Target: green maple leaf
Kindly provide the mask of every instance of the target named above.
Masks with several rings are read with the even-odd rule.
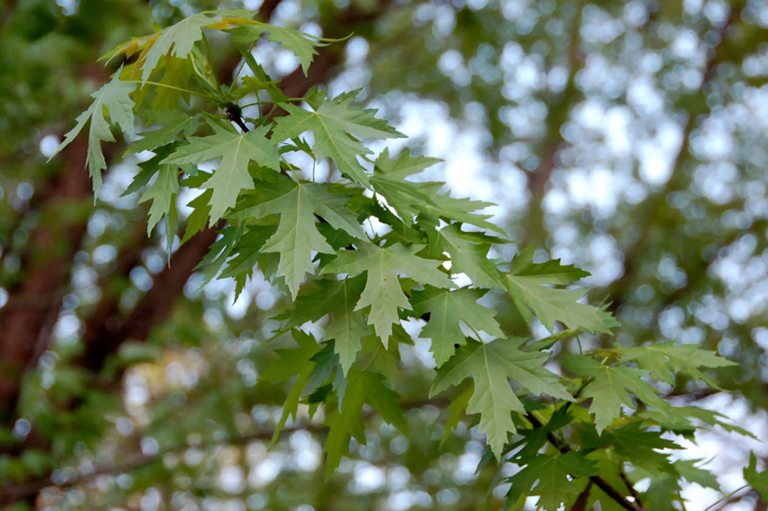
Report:
[[[230,31],[233,35],[233,42],[236,44],[249,46],[259,40],[265,32],[269,33],[267,39],[269,42],[280,43],[286,49],[294,53],[301,63],[302,69],[306,76],[308,69],[314,58],[318,54],[316,47],[326,46],[326,44],[306,36],[302,33],[298,31],[286,28],[250,21],[246,24]]]
[[[440,442],[440,449],[449,438],[451,433],[458,425],[460,420],[466,409],[473,394],[474,388],[469,388],[457,397],[451,400],[451,403],[448,408],[450,410],[449,415],[444,426],[444,433]]]
[[[174,151],[175,144],[167,144],[167,145],[155,148],[155,155],[150,159],[138,164],[140,170],[134,177],[131,183],[121,195],[121,197],[125,197],[131,194],[139,191],[150,182],[152,178],[159,170],[161,161]]]
[[[614,419],[621,417],[621,406],[625,405],[633,409],[637,408],[628,390],[632,392],[636,397],[646,404],[664,410],[668,405],[658,397],[656,390],[641,379],[649,373],[636,368],[607,366],[585,356],[568,355],[563,361],[563,366],[580,376],[590,377],[594,380],[586,386],[582,394],[586,398],[592,398],[592,403],[588,411],[595,415],[595,424],[599,433],[612,424]]]
[[[147,150],[151,150],[170,143],[174,141],[179,134],[186,136],[192,135],[198,128],[200,124],[199,120],[197,116],[191,116],[183,112],[168,110],[158,110],[153,112],[152,121],[156,123],[161,122],[165,125],[158,129],[142,132],[141,134],[143,138],[131,144],[125,154],[126,156],[138,153]]]
[[[189,145],[181,147],[162,162],[166,164],[199,164],[218,157],[222,158],[214,173],[201,187],[207,189],[212,189],[210,220],[211,225],[224,215],[225,211],[234,205],[241,190],[254,188],[253,180],[248,170],[248,163],[253,160],[262,166],[279,171],[279,155],[276,148],[276,143],[266,138],[269,127],[263,126],[241,135],[216,122],[211,122],[215,134],[207,137],[188,137]]]
[[[371,307],[368,317],[368,324],[373,325],[376,333],[382,340],[385,346],[392,331],[392,325],[399,322],[398,308],[410,310],[411,306],[399,283],[398,274],[405,274],[421,283],[443,288],[453,287],[452,281],[436,268],[441,262],[418,257],[414,254],[422,247],[417,245],[405,246],[398,244],[383,248],[370,244],[364,244],[357,250],[340,251],[338,257],[323,268],[322,273],[342,273],[355,274],[367,272],[366,286],[354,310]]]
[[[361,342],[362,348],[357,358],[360,367],[364,367],[368,370],[384,375],[389,381],[397,381],[399,377],[400,344],[404,342],[408,344],[412,344],[410,337],[403,329],[401,325],[397,325],[394,330],[389,342],[388,348],[384,349],[381,342],[377,336],[373,335],[369,328],[368,335],[363,336]]]
[[[748,467],[744,468],[743,473],[744,478],[751,487],[761,494],[762,499],[768,499],[768,471],[758,472],[757,469],[757,459],[753,451],[750,455],[750,461]]]
[[[505,285],[510,295],[524,318],[530,322],[532,318],[529,308],[533,310],[541,323],[551,332],[556,321],[562,322],[570,329],[577,329],[592,332],[610,333],[616,322],[600,309],[590,305],[578,303],[578,300],[586,294],[586,290],[571,290],[546,287],[553,284],[564,285],[589,275],[589,273],[572,266],[562,266],[558,260],[551,260],[544,263],[534,263],[533,258],[535,247],[531,245],[518,254],[512,261],[509,273],[503,275]]]
[[[430,392],[430,397],[460,383],[467,378],[472,377],[475,384],[475,390],[467,408],[467,413],[477,413],[481,415],[479,431],[487,435],[487,441],[496,457],[500,457],[510,433],[514,434],[516,429],[511,416],[512,411],[525,414],[525,408],[510,386],[508,379],[512,379],[537,395],[544,394],[573,402],[573,398],[559,382],[559,377],[542,367],[549,354],[524,352],[517,349],[523,340],[504,340],[500,339],[486,344],[468,340],[468,344],[460,348],[438,371]]]
[[[222,236],[215,242],[210,247],[209,251],[195,268],[195,270],[202,269],[202,274],[204,278],[201,287],[209,282],[218,275],[231,255],[236,245],[243,235],[245,228],[242,224],[237,226],[229,226],[219,231]]]
[[[195,234],[206,228],[210,214],[210,201],[214,190],[208,189],[187,203],[187,207],[193,208],[187,219],[187,226],[183,237],[181,243],[184,244]],[[198,170],[194,175],[184,180],[181,184],[189,188],[200,188],[210,177],[212,174]]]
[[[182,240],[182,244],[187,242],[194,234],[203,230],[208,222],[210,214],[210,201],[214,190],[209,189],[188,203],[187,206],[194,209],[187,218],[187,226]]]
[[[122,67],[113,75],[112,80],[90,95],[95,99],[87,110],[78,116],[76,126],[66,134],[65,138],[48,161],[69,144],[80,132],[90,119],[89,142],[86,165],[93,180],[94,200],[98,197],[102,181],[101,171],[107,168],[106,162],[101,147],[101,142],[114,142],[115,140],[110,130],[109,124],[104,116],[104,109],[108,112],[111,122],[118,125],[126,134],[133,135],[134,121],[133,109],[134,103],[128,95],[136,89],[136,84],[123,82],[119,79]]]
[[[339,361],[343,371],[347,374],[361,348],[361,340],[371,333],[362,314],[354,309],[363,289],[363,279],[345,279],[336,284],[334,289],[328,289],[332,293],[325,298],[331,301],[336,305],[331,311],[331,317],[325,331],[324,340],[334,339],[334,351],[339,355]]]
[[[721,490],[718,480],[714,474],[706,470],[696,467],[695,464],[701,462],[702,460],[692,459],[694,460],[678,460],[674,462],[674,467],[678,474],[689,482],[698,484],[706,488],[711,488],[717,491]]]
[[[510,460],[515,463],[523,464],[525,459],[536,455],[548,442],[548,436],[557,431],[569,425],[574,421],[574,417],[566,411],[563,413],[564,407],[557,410],[553,409],[550,419],[544,424],[540,426],[535,426],[530,429],[519,430],[518,432],[524,439],[510,446],[510,450],[515,452]],[[540,403],[534,403],[529,401],[526,405],[526,409],[529,413],[535,410],[531,405],[540,406]],[[541,406],[545,411],[548,407],[546,406]],[[519,445],[523,445],[521,449],[517,449]]]
[[[306,131],[312,131],[314,138],[313,151],[318,160],[329,157],[335,162],[341,172],[357,183],[370,187],[370,182],[365,170],[358,160],[358,156],[369,154],[370,150],[354,137],[383,139],[405,137],[382,120],[375,117],[375,110],[350,108],[351,104],[358,91],[354,91],[339,96],[331,100],[325,100],[313,111],[305,110],[297,106],[289,104],[283,105],[289,115],[279,118],[273,133],[275,139],[281,141],[297,137]]]
[[[526,496],[541,496],[536,507],[549,511],[557,511],[563,503],[576,496],[583,489],[582,485],[576,484],[579,479],[596,475],[598,471],[594,461],[587,460],[583,452],[571,451],[567,453],[551,455],[538,454],[525,460],[526,467],[507,480],[511,485],[507,498],[512,502],[516,502]]]
[[[275,320],[286,320],[284,328],[298,327],[309,321],[317,321],[327,314],[330,314],[330,320],[325,330],[324,341],[334,340],[334,350],[338,357],[345,375],[354,362],[357,354],[361,349],[361,339],[370,334],[372,330],[366,325],[364,316],[353,308],[359,299],[365,285],[365,278],[361,275],[357,277],[338,280],[330,279],[320,279],[313,282],[313,289],[306,293],[299,295],[295,302],[295,308],[283,314],[276,316]]]
[[[563,339],[573,336],[578,332],[566,329],[529,344],[526,348],[526,351],[542,351],[551,348],[554,344]]]
[[[277,232],[269,239],[262,250],[266,252],[275,252],[280,254],[280,261],[276,275],[284,277],[294,300],[307,273],[314,273],[314,266],[312,262],[312,251],[331,254],[336,252],[317,228],[315,215],[322,217],[333,227],[343,231],[359,240],[368,241],[365,234],[353,213],[344,206],[349,197],[329,192],[326,185],[309,183],[297,183],[287,178],[275,177],[270,181],[262,180],[256,181],[257,191],[244,198],[230,216],[232,220],[243,221],[249,219],[258,219],[273,214],[280,214],[280,221]]]
[[[394,208],[407,225],[412,225],[414,216],[420,213],[436,219],[441,218],[447,221],[465,222],[505,234],[498,226],[486,221],[489,215],[480,215],[472,212],[494,205],[486,202],[452,198],[449,193],[438,193],[446,184],[442,182],[410,182],[405,179],[423,171],[441,160],[422,156],[413,157],[407,149],[393,160],[387,148],[376,158],[374,173],[369,179],[375,191],[386,199],[388,205]]]
[[[300,346],[296,349],[280,349],[275,351],[281,359],[279,363],[271,364],[260,378],[266,381],[283,381],[295,375],[298,377],[287,397],[283,406],[283,411],[271,440],[270,447],[276,442],[290,414],[296,421],[298,406],[302,391],[309,381],[310,375],[316,364],[311,360],[319,352],[320,348],[314,337],[299,330],[293,330],[293,337]]]
[[[272,209],[266,204],[276,200],[281,200],[296,204],[304,202],[311,206],[313,213],[321,217],[334,228],[342,231],[359,240],[369,241],[356,216],[345,204],[351,199],[349,195],[342,193],[333,193],[327,184],[296,182],[282,176],[272,175],[264,175],[256,181],[257,191],[250,194],[242,200],[228,218],[237,221],[243,221],[264,216],[264,209]]]
[[[506,237],[506,234],[502,228],[486,220],[492,216],[475,212],[491,206],[495,206],[495,204],[487,202],[473,200],[468,198],[457,198],[451,197],[450,192],[442,193],[437,193],[437,188],[431,195],[432,201],[429,203],[420,204],[419,207],[424,214],[445,220],[471,224],[481,228],[492,230]],[[508,242],[505,240],[499,240],[496,242]]]
[[[234,256],[227,261],[227,266],[221,273],[219,279],[232,278],[236,280],[235,297],[236,301],[245,285],[247,278],[251,276],[255,265],[264,257],[262,250],[266,242],[276,232],[276,226],[272,225],[248,225],[246,230],[233,249]]]
[[[429,253],[433,256],[446,252],[450,255],[452,273],[465,273],[472,281],[474,286],[496,289],[505,289],[494,261],[488,258],[487,254],[491,246],[490,241],[503,241],[496,238],[488,237],[480,233],[464,232],[459,224],[452,224],[442,229],[429,233],[430,239]]]
[[[203,36],[202,28],[211,24],[215,21],[202,12],[184,19],[175,25],[165,28],[149,41],[150,47],[142,63],[143,69],[141,81],[145,83],[150,77],[161,58],[169,54],[180,59],[185,59],[193,49],[196,42],[201,40]]]
[[[389,148],[385,148],[377,158],[375,162],[375,170],[374,177],[381,179],[385,177],[400,180],[420,173],[435,164],[444,161],[440,159],[423,156],[411,156],[409,148],[402,152],[394,159],[391,158]]]
[[[388,242],[395,243],[411,244],[413,243],[420,244],[424,242],[423,232],[412,226],[406,224],[388,208],[381,205],[377,200],[363,196],[356,201],[357,210],[366,216],[372,216],[379,219],[393,230],[386,235]],[[441,259],[441,253],[437,257],[429,256],[435,259]]]
[[[177,169],[175,166],[165,165],[161,165],[155,182],[148,188],[139,201],[141,203],[149,200],[153,201],[149,211],[149,215],[147,228],[148,236],[163,216],[167,216],[169,221],[169,242],[172,241],[174,227],[176,215],[176,204],[175,199],[179,191],[179,185]]]
[[[187,104],[189,103],[189,84],[193,77],[197,77],[192,59],[181,59],[173,57],[166,57],[163,62],[162,59],[157,67],[162,67],[163,71],[162,77],[158,82],[165,85],[170,85],[171,87],[156,86],[154,89],[155,96],[152,102],[153,109],[158,110],[165,109],[173,111],[178,111],[179,103],[180,98]],[[150,88],[145,88],[141,91],[148,90]]]
[[[581,436],[581,447],[586,450],[612,447],[616,454],[631,462],[635,466],[642,467],[657,477],[664,472],[673,472],[672,466],[667,455],[656,451],[656,449],[681,449],[678,445],[670,440],[662,438],[663,431],[647,431],[641,421],[635,421],[625,426],[609,431],[604,431],[599,436],[594,428],[585,429]]]
[[[419,337],[432,339],[431,348],[437,367],[442,366],[456,351],[455,345],[464,345],[466,341],[460,325],[460,321],[478,331],[484,331],[496,337],[505,337],[494,317],[495,311],[477,303],[477,300],[486,294],[486,290],[464,288],[453,291],[426,286],[423,291],[413,291],[411,298],[411,304],[413,308],[413,316],[419,317],[428,312],[430,313],[429,321],[422,331]]]
[[[403,433],[408,426],[405,417],[397,402],[399,395],[384,385],[384,377],[378,373],[363,371],[353,367],[348,374],[346,389],[340,406],[328,414],[325,424],[329,427],[329,432],[324,448],[327,453],[327,476],[329,477],[338,466],[342,456],[347,455],[349,451],[349,441],[353,437],[362,444],[366,445],[365,429],[362,417],[363,405],[366,403],[375,409],[384,420],[398,428]]]
[[[419,206],[423,204],[432,202],[431,195],[424,189],[434,184],[439,188],[443,186],[443,183],[418,183],[405,181],[405,178],[421,172],[441,160],[422,156],[412,157],[407,149],[395,159],[391,159],[388,147],[379,156],[375,162],[374,175],[370,177],[370,181],[375,191],[386,199],[388,205],[392,207],[400,216],[403,221],[409,226],[413,224],[413,217],[420,211]]]
[[[699,369],[703,367],[708,368],[735,366],[734,362],[719,356],[714,352],[700,349],[699,345],[683,344],[675,344],[671,342],[656,343],[646,347],[628,347],[616,346],[622,353],[621,362],[633,361],[637,363],[640,368],[649,371],[652,377],[670,384],[674,384],[674,379],[670,371],[674,373],[684,372],[696,379],[703,380],[715,388],[719,388],[715,382],[705,376]]]
[[[308,384],[305,390],[309,396],[324,385],[330,378],[334,370],[339,364],[339,358],[334,349],[334,341],[329,341],[313,356],[312,360],[315,364],[315,366],[310,374]]]
[[[654,422],[664,429],[680,434],[689,435],[701,428],[698,425],[698,421],[714,426],[718,425],[728,432],[734,432],[747,437],[756,438],[752,433],[745,429],[729,422],[727,417],[715,411],[697,407],[669,407],[659,410],[646,410],[635,414],[640,418],[646,419]],[[697,419],[696,424],[689,419]]]

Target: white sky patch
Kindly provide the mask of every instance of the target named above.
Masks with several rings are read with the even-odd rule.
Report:
[[[651,185],[661,185],[667,182],[670,178],[674,169],[674,163],[681,148],[683,132],[679,125],[673,122],[669,121],[659,125],[656,136],[649,140],[640,144],[638,150],[638,157],[640,161],[639,173],[643,181]]]
[[[382,468],[363,462],[355,465],[352,488],[353,493],[369,493],[381,489],[384,485],[386,481],[385,472]]]
[[[58,137],[54,135],[50,134],[45,136],[40,140],[39,147],[40,152],[47,158],[50,158],[55,152],[60,142]]]

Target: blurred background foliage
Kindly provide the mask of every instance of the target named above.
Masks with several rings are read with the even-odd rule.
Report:
[[[307,408],[271,451],[266,448],[288,389],[258,380],[286,338],[266,343],[279,324],[271,319],[289,304],[257,273],[236,302],[233,281],[217,280],[201,289],[193,269],[217,234],[211,228],[175,250],[169,267],[160,234],[147,239],[145,211],[134,194],[121,197],[140,160],[122,157],[120,143],[109,146],[110,169],[98,201],[93,202],[82,140],[46,165],[61,137],[116,66],[102,67],[95,59],[119,43],[205,9],[242,8],[257,11],[262,19],[332,38],[354,34],[347,42],[323,48],[307,78],[297,71],[298,61],[278,46],[264,42],[254,49],[255,57],[283,81],[289,97],[321,83],[335,93],[362,87],[360,99],[376,107],[411,139],[397,144],[446,160],[431,171],[458,194],[497,203],[492,212],[517,244],[537,243],[539,258],[554,257],[590,270],[591,298],[608,302],[623,325],[617,338],[581,338],[585,348],[671,340],[702,344],[739,363],[721,382],[734,396],[709,395],[682,377],[666,390],[672,399],[720,410],[764,438],[768,432],[768,321],[767,181],[768,147],[768,0],[674,0],[263,0],[225,1],[189,0],[6,0],[0,3],[0,506],[12,509],[239,510],[454,509],[501,508],[504,486],[488,493],[498,469],[492,463],[476,470],[485,446],[465,419],[440,447],[450,397],[425,402],[433,365],[423,340],[400,347],[409,379],[397,382],[412,433],[406,438],[370,414],[366,440],[326,483],[322,463],[322,410],[308,423]],[[749,447],[768,458],[766,446],[746,445],[716,430],[690,451],[709,458],[725,491],[736,489]],[[499,320],[508,334],[532,335],[510,303],[498,300]],[[238,57],[213,40],[224,80],[240,65]],[[726,500],[722,509],[767,509],[752,493]],[[693,483],[682,488],[699,510],[718,497]],[[495,255],[508,257],[519,248],[513,243]],[[184,195],[179,199],[181,218],[189,212]],[[404,325],[415,337],[419,324]]]

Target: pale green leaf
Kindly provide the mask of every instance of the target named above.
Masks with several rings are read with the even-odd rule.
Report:
[[[262,381],[279,381],[286,380],[292,376],[299,375],[284,403],[281,417],[276,426],[271,441],[270,446],[276,442],[289,416],[293,415],[295,421],[302,391],[309,381],[309,377],[316,364],[311,360],[320,349],[313,336],[298,330],[293,330],[293,337],[299,345],[297,349],[280,349],[276,351],[281,360],[277,363],[271,364],[261,376]]]
[[[316,47],[326,46],[326,44],[310,38],[298,31],[282,27],[254,22],[250,22],[232,30],[233,38],[233,43],[248,46],[258,41],[261,36],[268,31],[267,41],[275,43],[280,43],[286,49],[294,53],[299,61],[306,76],[308,69],[314,58],[318,54]]]
[[[141,133],[143,138],[137,141],[133,142],[126,152],[126,156],[138,153],[147,150],[151,150],[172,142],[181,134],[184,136],[190,136],[196,131],[200,123],[197,116],[192,116],[180,111],[159,110],[154,112],[153,117],[153,122],[161,122],[165,125],[158,129],[145,131]]]
[[[118,125],[124,133],[131,135],[134,129],[133,102],[128,95],[136,89],[136,84],[123,82],[119,79],[122,67],[113,75],[112,80],[91,95],[95,101],[78,117],[76,126],[66,134],[64,139],[49,160],[69,144],[80,132],[90,119],[89,141],[86,165],[93,180],[94,198],[98,197],[102,181],[101,171],[107,168],[106,162],[101,147],[101,142],[115,142],[110,129],[109,124],[104,116],[105,109],[112,123]]]
[[[202,274],[204,278],[201,286],[206,284],[216,277],[232,254],[233,249],[242,236],[245,229],[243,225],[237,226],[229,226],[219,231],[221,237],[211,245],[209,250],[195,269],[202,269]]]
[[[331,311],[331,317],[325,331],[324,340],[333,339],[335,352],[339,355],[340,364],[345,374],[348,373],[349,369],[354,362],[357,354],[361,349],[361,339],[370,334],[372,330],[367,326],[363,315],[354,309],[355,305],[360,298],[364,283],[362,278],[342,279],[327,291],[330,293],[322,298],[336,304]]]
[[[284,328],[298,327],[308,322],[318,321],[327,314],[331,314],[323,339],[325,341],[334,340],[334,351],[338,355],[343,372],[347,373],[361,348],[361,339],[371,333],[362,314],[353,308],[359,299],[365,284],[365,278],[361,275],[357,277],[338,280],[332,279],[318,279],[313,282],[308,292],[303,292],[295,299],[295,308],[273,318],[286,321]]]
[[[276,275],[284,277],[294,299],[307,273],[314,274],[314,266],[312,260],[312,251],[329,254],[336,253],[318,230],[315,215],[321,216],[333,227],[341,230],[361,240],[368,240],[355,217],[344,205],[349,197],[328,192],[326,185],[306,183],[296,183],[286,178],[269,181],[257,181],[257,191],[244,199],[230,216],[233,220],[242,221],[249,219],[257,219],[272,214],[280,214],[280,221],[278,230],[262,249],[266,252],[275,252],[280,254],[280,261]]]
[[[175,166],[165,165],[161,165],[155,182],[148,188],[139,201],[141,203],[152,199],[152,204],[150,208],[147,229],[149,235],[163,216],[167,216],[169,220],[175,216],[175,198],[179,191],[178,173]],[[173,236],[173,226],[169,224],[169,237]]]
[[[413,218],[420,210],[420,206],[432,202],[431,193],[434,184],[438,188],[442,187],[444,183],[405,182],[405,178],[422,171],[441,160],[422,156],[416,157],[410,156],[410,152],[406,150],[394,160],[390,158],[388,147],[378,157],[375,162],[374,176],[370,176],[370,181],[375,191],[386,199],[388,205],[394,209],[405,223],[409,226],[413,224]]]
[[[490,244],[482,241],[487,238],[478,233],[464,232],[459,224],[453,224],[430,234],[432,238],[430,245],[430,253],[435,256],[435,252],[447,252],[450,256],[452,273],[465,273],[472,281],[474,286],[496,289],[504,289],[504,284],[496,267],[496,263],[487,256]]]
[[[743,474],[744,478],[751,487],[757,491],[764,500],[768,499],[768,469],[761,472],[757,472],[757,459],[753,451],[750,455],[749,465],[743,469]]]
[[[640,369],[625,367],[608,366],[585,356],[570,355],[563,360],[563,366],[580,376],[594,378],[585,388],[581,395],[585,398],[592,398],[592,402],[589,412],[595,415],[595,424],[599,433],[612,424],[614,420],[622,415],[622,404],[635,410],[636,406],[629,392],[631,392],[645,404],[662,409],[668,406],[664,401],[659,398],[655,389],[641,379],[649,373]]]
[[[185,59],[193,49],[196,42],[201,40],[203,36],[202,29],[215,21],[204,13],[198,13],[182,20],[178,23],[164,29],[158,34],[156,39],[149,41],[150,48],[142,63],[143,70],[141,80],[144,84],[150,77],[161,58],[169,54],[180,59]]]
[[[210,220],[212,224],[222,217],[228,208],[233,207],[241,190],[254,188],[253,180],[248,170],[248,162],[254,161],[263,166],[279,171],[279,155],[276,148],[276,143],[266,138],[269,127],[263,126],[242,135],[228,130],[217,124],[211,123],[216,134],[206,137],[189,137],[190,144],[178,149],[161,163],[178,165],[189,164],[199,164],[221,156],[221,160],[210,179],[203,184],[202,188],[212,189]]]
[[[208,189],[186,205],[194,209],[187,218],[187,225],[181,244],[185,243],[195,234],[205,229],[207,223],[210,215],[210,201],[214,190]]]
[[[679,475],[691,483],[696,483],[706,488],[711,488],[717,491],[721,490],[717,477],[711,472],[695,466],[695,464],[700,462],[703,460],[678,460],[674,462],[674,467]]]
[[[385,346],[392,331],[392,325],[399,322],[398,309],[410,310],[411,306],[399,283],[398,274],[405,274],[421,283],[443,288],[453,287],[452,281],[435,267],[440,265],[439,261],[424,259],[414,254],[422,247],[415,245],[408,247],[398,244],[384,248],[369,244],[364,244],[357,250],[344,250],[323,269],[321,273],[342,273],[355,274],[367,272],[366,286],[354,310],[371,307],[368,317],[368,324],[373,325],[376,333],[382,340]]]
[[[451,433],[458,425],[461,418],[469,404],[469,401],[473,394],[474,390],[473,388],[469,388],[451,401],[451,403],[448,408],[450,410],[449,415],[444,426],[444,433],[439,444],[441,448],[449,438]]]
[[[590,274],[572,266],[563,266],[556,260],[543,263],[533,263],[534,246],[525,249],[513,259],[509,273],[503,274],[504,282],[507,290],[524,318],[530,322],[533,317],[529,311],[529,307],[545,328],[552,332],[556,321],[563,322],[569,329],[593,332],[610,333],[614,322],[607,321],[605,313],[595,306],[577,302],[586,294],[585,290],[558,289],[548,286],[568,284]]]
[[[460,348],[453,357],[439,369],[430,392],[431,397],[453,386],[457,385],[467,378],[473,378],[476,387],[466,412],[481,414],[479,432],[487,435],[487,441],[496,457],[500,457],[510,433],[514,434],[516,429],[511,416],[512,411],[525,414],[525,408],[510,386],[508,379],[512,379],[536,395],[546,394],[556,398],[572,401],[572,397],[559,382],[559,377],[544,368],[543,363],[548,359],[548,354],[523,352],[518,349],[521,341],[503,340],[499,339],[486,344],[468,340],[468,344]]]
[[[478,331],[484,331],[489,334],[498,337],[505,337],[494,317],[496,311],[476,303],[488,291],[482,290],[465,288],[452,291],[426,286],[423,291],[413,291],[410,302],[413,308],[413,316],[419,317],[426,313],[430,314],[427,324],[420,333],[420,337],[432,339],[431,350],[434,356],[437,367],[442,366],[454,353],[457,345],[465,345],[465,336],[459,323],[463,323]]]
[[[706,380],[711,386],[712,382],[701,372],[699,368],[712,368],[734,366],[738,364],[722,357],[718,356],[716,352],[701,349],[700,345],[684,344],[676,344],[672,342],[652,344],[648,346],[625,347],[617,345],[622,354],[622,362],[632,361],[637,363],[640,368],[648,371],[654,378],[673,385],[674,380],[671,373],[679,373],[684,372],[696,379]]]
[[[374,117],[375,109],[358,109],[350,107],[357,91],[329,100],[324,100],[315,111],[305,110],[297,106],[289,104],[283,105],[289,114],[278,119],[273,134],[275,139],[279,141],[295,138],[307,131],[311,131],[314,136],[313,152],[318,159],[329,157],[336,163],[340,171],[356,182],[370,187],[370,182],[365,170],[357,158],[371,152],[356,139],[374,138],[381,139],[404,137],[387,124],[385,120]]]

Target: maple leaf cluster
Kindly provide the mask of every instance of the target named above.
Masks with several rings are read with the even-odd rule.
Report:
[[[275,318],[283,324],[277,335],[291,332],[298,348],[276,350],[277,362],[260,378],[280,382],[293,380],[274,439],[301,403],[325,409],[327,468],[330,475],[348,453],[351,438],[365,444],[364,405],[369,405],[382,419],[408,435],[408,421],[398,402],[399,345],[413,343],[401,323],[412,319],[423,322],[419,337],[428,339],[437,369],[429,397],[454,392],[444,440],[467,413],[486,437],[490,455],[517,463],[522,469],[510,478],[509,505],[520,505],[527,496],[540,496],[539,507],[549,510],[571,505],[589,483],[598,485],[589,501],[636,506],[655,491],[676,491],[682,478],[716,488],[718,482],[691,462],[674,462],[658,450],[678,448],[663,433],[693,435],[700,421],[731,427],[718,414],[694,407],[673,407],[658,389],[679,373],[715,386],[708,370],[733,364],[693,345],[663,344],[605,349],[565,356],[558,367],[550,364],[552,346],[585,334],[608,338],[620,325],[605,308],[586,302],[586,290],[572,287],[589,273],[556,260],[537,261],[533,247],[521,248],[512,260],[498,261],[488,256],[492,248],[512,241],[482,211],[489,203],[452,197],[441,182],[421,180],[419,174],[439,161],[405,151],[393,157],[387,149],[374,158],[364,141],[404,137],[372,110],[353,107],[357,90],[328,99],[317,87],[302,98],[286,98],[249,52],[262,36],[294,52],[306,73],[318,48],[333,41],[254,21],[246,11],[200,12],[173,26],[119,46],[106,57],[128,59],[109,82],[93,95],[94,101],[62,143],[63,149],[90,121],[88,163],[97,196],[106,165],[100,143],[114,141],[109,122],[132,138],[136,116],[149,126],[128,148],[127,155],[151,151],[126,193],[141,192],[140,201],[150,201],[149,232],[164,220],[170,251],[178,222],[176,200],[182,187],[197,190],[181,242],[223,218],[227,223],[199,267],[207,282],[217,277],[235,279],[238,294],[256,269],[286,293],[292,305]],[[211,70],[205,33],[210,30],[228,31],[244,58],[244,69],[230,85],[220,84]],[[528,324],[544,326],[552,335],[543,339],[509,337],[498,323],[493,304],[507,297]],[[285,158],[289,153],[302,153],[317,162],[328,158],[338,172],[330,182],[316,182]],[[281,107],[284,115],[229,119],[223,111],[239,112],[247,97]],[[641,497],[623,483],[626,462],[632,465],[631,480],[676,481],[672,484],[654,485]],[[311,321],[324,325],[324,334],[318,340],[298,328]],[[764,483],[752,466],[750,478]]]

